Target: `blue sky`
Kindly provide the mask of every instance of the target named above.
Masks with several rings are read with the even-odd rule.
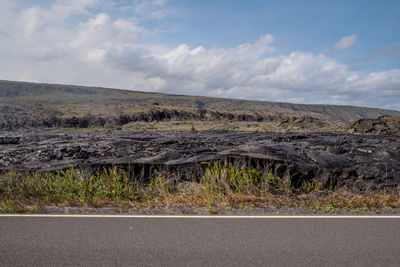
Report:
[[[7,63],[0,66],[0,79],[20,80],[103,86],[145,91],[303,103],[348,104],[353,105],[400,109],[400,1],[355,1],[313,1],[309,0],[291,1],[188,0],[39,0],[35,1],[11,0],[0,0],[0,60]]]
[[[269,33],[273,34],[276,39],[275,45],[280,48],[276,53],[289,53],[295,50],[307,51],[317,53],[324,53],[344,62],[359,61],[354,64],[359,68],[369,71],[375,71],[400,67],[400,47],[398,52],[388,56],[377,53],[379,49],[383,49],[400,42],[400,1],[371,1],[365,0],[339,1],[318,0],[290,1],[286,0],[278,1],[255,0],[251,1],[238,0],[226,1],[195,1],[179,0],[170,2],[170,6],[178,10],[178,15],[170,18],[168,22],[177,27],[178,31],[164,34],[160,40],[176,46],[182,39],[190,46],[196,46],[201,44],[207,48],[220,47],[231,47],[247,42],[254,42],[262,35]],[[341,38],[352,34],[357,34],[357,44],[339,54],[332,51],[331,46]]]

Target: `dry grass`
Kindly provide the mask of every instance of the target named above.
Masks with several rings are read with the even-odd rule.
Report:
[[[266,111],[260,112],[253,112],[244,110],[240,111],[207,109],[210,114],[206,115],[201,119],[195,119],[199,114],[199,109],[191,107],[180,107],[164,105],[113,104],[115,105],[93,104],[53,104],[51,105],[45,105],[46,108],[60,112],[57,117],[61,118],[82,117],[90,115],[106,118],[122,116],[133,116],[142,114],[145,116],[158,111],[171,114],[175,114],[173,118],[147,122],[145,121],[132,122],[123,126],[124,129],[151,130],[163,131],[168,130],[192,130],[191,125],[198,131],[209,130],[233,130],[251,132],[257,131],[266,132],[284,132],[288,131],[309,132],[310,130],[319,131],[341,131],[348,128],[346,123],[332,120],[328,120],[322,116],[314,115],[314,119],[322,121],[323,125],[316,123],[303,123],[298,124],[291,122],[282,126],[280,122],[287,121],[291,118],[301,118],[302,114],[279,114]],[[262,122],[252,120],[242,121],[237,118],[245,116],[256,118],[258,115],[266,119]],[[211,114],[223,117],[219,118],[214,117]],[[232,119],[227,118],[232,117]]]
[[[193,129],[197,131],[216,130],[224,130],[244,132],[281,132],[285,130],[276,126],[279,123],[269,122],[240,122],[218,121],[197,121],[193,120],[183,121],[175,121],[171,121],[149,122],[132,122],[125,125],[123,127],[124,130],[131,130],[135,129],[154,131],[169,131],[173,130],[182,131],[192,131]]]
[[[156,174],[146,183],[136,181],[122,170],[112,169],[99,172],[89,176],[78,170],[70,170],[53,173],[39,173],[23,175],[13,172],[0,175],[0,212],[37,212],[42,207],[51,205],[85,207],[141,207],[147,208],[158,207],[188,207],[193,208],[204,207],[213,212],[219,209],[246,208],[280,208],[285,207],[307,209],[316,212],[339,212],[343,211],[358,212],[368,210],[379,213],[383,208],[400,208],[400,198],[399,194],[376,193],[372,194],[356,194],[345,192],[323,191],[318,184],[305,183],[302,188],[293,188],[290,180],[283,180],[274,176],[270,173],[263,173],[251,168],[247,169],[237,169],[230,165],[223,165],[219,163],[210,164],[201,178],[195,182],[181,182],[173,180],[169,180],[161,173]]]

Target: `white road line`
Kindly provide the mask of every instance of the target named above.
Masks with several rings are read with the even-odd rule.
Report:
[[[370,216],[360,215],[359,216],[355,215],[304,215],[298,216],[288,215],[254,216],[235,216],[213,215],[170,215],[90,215],[68,214],[0,214],[0,218],[3,217],[28,217],[51,218],[135,218],[144,219],[148,218],[177,219],[400,219],[399,215],[394,216],[392,215],[374,215]]]

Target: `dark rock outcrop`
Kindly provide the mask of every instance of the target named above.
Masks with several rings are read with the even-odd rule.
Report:
[[[397,190],[400,183],[400,136],[333,134],[324,133],[316,134],[239,133],[225,131],[181,132],[175,131],[155,132],[115,131],[108,130],[89,132],[50,130],[39,130],[35,132],[27,131],[6,132],[1,140],[11,140],[15,137],[18,142],[7,141],[0,143],[0,171],[14,169],[20,171],[50,171],[72,167],[81,168],[89,172],[116,165],[129,171],[134,179],[146,179],[156,170],[166,171],[175,178],[187,180],[196,179],[203,169],[208,165],[203,162],[219,161],[230,162],[238,167],[254,167],[267,173],[271,171],[275,176],[285,179],[291,179],[294,186],[299,188],[305,182],[321,183],[326,188],[339,188],[356,191]]]
[[[384,116],[374,119],[361,119],[355,122],[352,126],[351,130],[356,133],[367,134],[379,134],[396,135],[400,135],[400,117],[393,117]]]
[[[0,130],[13,130],[22,128],[26,129],[31,128],[84,128],[110,126],[121,126],[133,122],[171,121],[169,120],[182,121],[192,120],[199,121],[237,121],[260,122],[281,122],[285,127],[312,128],[323,127],[326,123],[320,118],[303,115],[295,117],[277,113],[273,114],[252,112],[238,112],[220,111],[204,109],[169,109],[156,106],[149,110],[143,111],[138,110],[131,114],[123,114],[103,117],[88,114],[83,116],[73,116],[69,117],[65,114],[61,116],[60,112],[39,106],[31,106],[19,104],[4,104],[0,103]]]
[[[0,137],[0,145],[11,144],[18,144],[20,141],[20,137],[12,137],[2,136],[4,137]]]

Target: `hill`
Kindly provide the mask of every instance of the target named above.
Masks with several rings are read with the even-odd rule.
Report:
[[[0,81],[0,103],[18,103],[52,105],[95,105],[99,106],[116,105],[151,105],[153,104],[180,108],[184,107],[231,111],[267,112],[269,113],[292,114],[307,115],[320,117],[322,116],[341,121],[352,121],[364,118],[376,118],[382,116],[389,116],[400,117],[399,111],[363,107],[332,105],[302,104],[296,104],[279,102],[257,101],[244,100],[224,98],[218,98],[195,96],[176,95],[104,88],[80,86],[38,83],[5,81]]]

